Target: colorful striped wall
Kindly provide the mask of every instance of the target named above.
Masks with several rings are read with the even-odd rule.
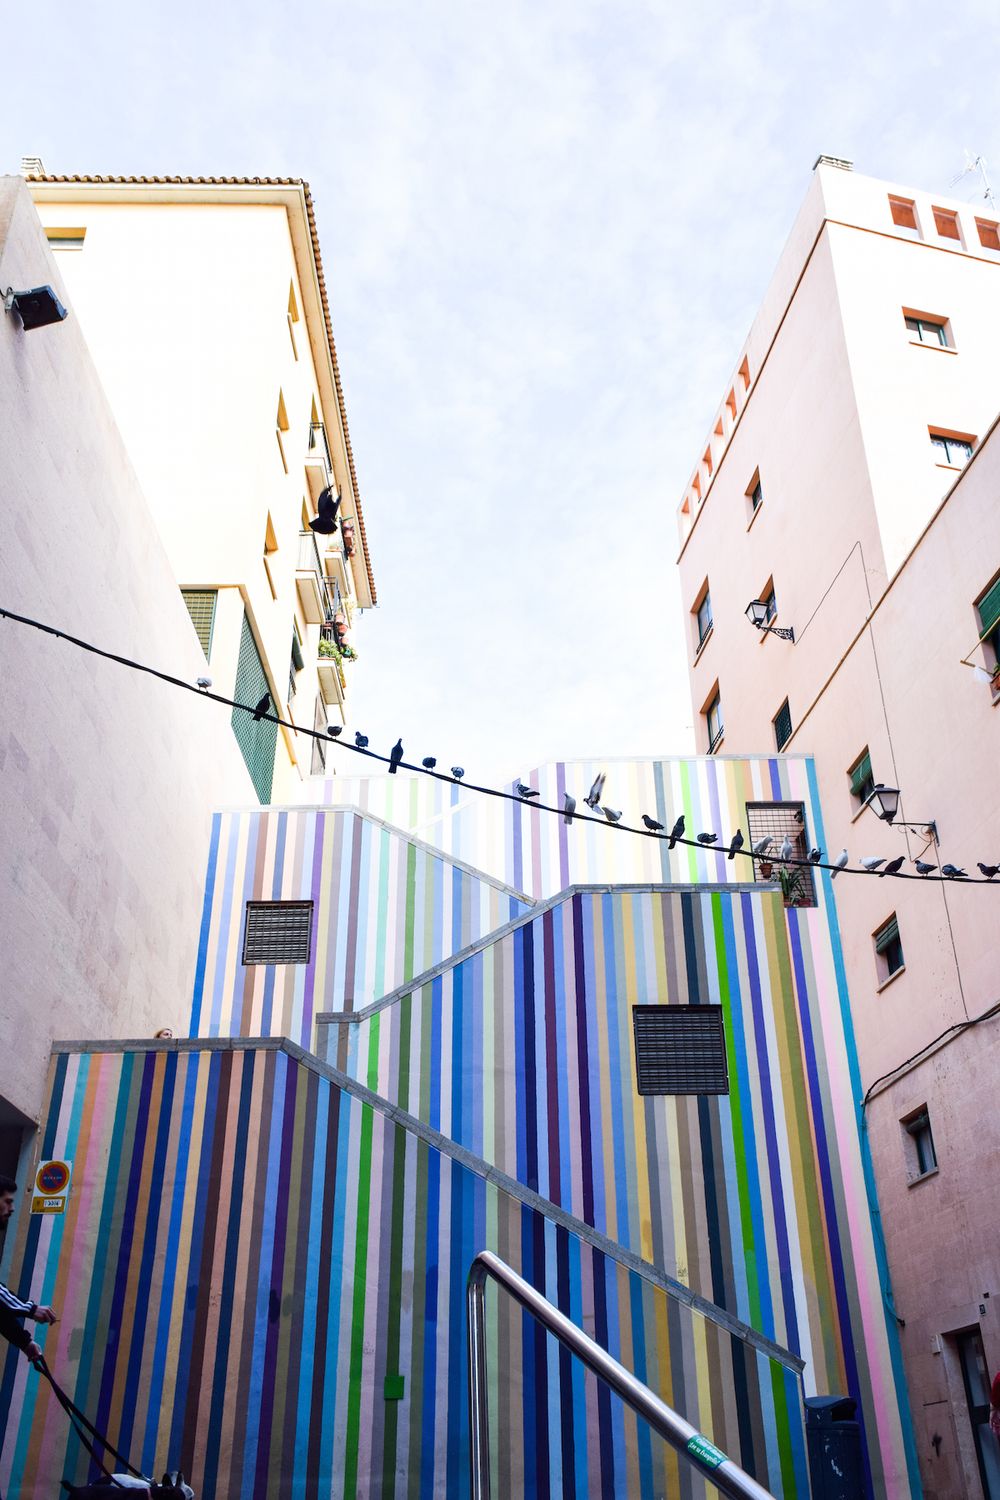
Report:
[[[343,810],[268,810],[214,816],[192,1010],[192,1036],[284,1035],[311,1049],[316,1010],[352,1009],[372,1001],[528,909],[516,892],[423,846],[414,839],[370,817]],[[312,899],[316,905],[312,958],[307,966],[243,966],[242,949],[246,901]]]
[[[61,1309],[61,1322],[43,1332],[46,1358],[79,1405],[145,1470],[182,1467],[202,1500],[322,1500],[328,1497],[466,1497],[468,1469],[464,1288],[468,1264],[478,1248],[493,1248],[779,1495],[807,1496],[797,1373],[552,1219],[401,1123],[286,1043],[149,1043],[144,1049],[56,1055],[42,1152],[74,1160],[73,1185],[66,1217],[35,1217],[21,1229],[22,1290]],[[704,1496],[706,1487],[523,1318],[489,1292],[493,1493],[505,1496]],[[87,1466],[61,1412],[24,1360],[11,1355],[4,1371],[0,1413],[9,1412],[2,1438],[0,1486],[9,1500],[58,1495],[62,1477],[83,1479]]]
[[[792,971],[814,947],[815,910],[784,912],[779,894],[750,887],[739,891],[587,890],[557,899],[398,1001],[329,1027],[328,1060],[457,1142],[804,1358],[810,1392],[851,1392],[863,1411],[877,1482],[905,1467],[897,1417],[881,1408],[891,1369],[856,1135],[838,1136],[828,1080],[845,1069],[843,1031],[826,1029],[806,986],[797,994]],[[721,1004],[727,1041],[730,1093],[719,1096],[641,1097],[636,1084],[631,1007],[648,1003]]]

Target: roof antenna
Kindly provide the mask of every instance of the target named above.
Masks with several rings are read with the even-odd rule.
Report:
[[[992,210],[997,211],[996,199],[987,172],[987,163],[985,158],[978,153],[973,159],[967,149],[965,153],[966,165],[949,183],[949,187],[954,187],[969,173],[978,170],[980,174],[984,190],[983,199],[989,203]]]

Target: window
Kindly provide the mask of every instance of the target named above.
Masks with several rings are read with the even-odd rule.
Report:
[[[859,807],[863,804],[874,789],[874,782],[869,751],[867,747],[849,771],[851,796],[857,801]]]
[[[710,595],[706,581],[703,594],[694,611],[696,617],[698,644],[699,648],[705,641],[712,628],[713,621]]]
[[[1000,225],[996,222],[977,218],[975,222],[980,242],[983,247],[993,250],[1000,250]]]
[[[899,227],[915,232],[919,232],[914,201],[890,196],[888,200],[893,223]]]
[[[947,331],[946,320],[929,318],[917,315],[905,314],[905,325],[914,337],[914,341],[945,347],[951,347]]]
[[[1000,666],[1000,576],[998,576],[976,604],[980,628],[980,638],[987,650],[987,666],[995,672]],[[993,689],[995,693],[1000,693],[1000,672],[994,676]],[[992,652],[992,662],[988,659]]]
[[[884,982],[904,967],[905,963],[900,939],[896,914],[894,914],[877,929],[873,936],[876,959],[876,964],[880,982]]]
[[[748,358],[745,357],[739,368],[738,377],[743,386],[744,392],[748,392],[750,384],[750,376]]]
[[[813,872],[806,864],[780,865],[780,852],[787,838],[791,846],[790,861],[807,860],[809,846],[805,820],[805,808],[803,802],[768,802],[746,804],[748,838],[747,843],[751,848],[767,835],[772,840],[765,860],[753,860],[753,873],[755,882],[770,883],[775,879],[774,866],[784,872],[787,878],[781,878],[785,906],[816,906],[816,894]]]
[[[748,521],[752,521],[762,503],[763,495],[759,469],[754,474],[745,492],[747,504]]]
[[[270,559],[278,552],[278,545],[273,520],[269,511],[266,516],[265,533],[263,548],[263,562],[273,599],[277,597],[277,589]]]
[[[737,415],[737,404],[736,395],[734,389],[730,389],[726,399],[726,405],[728,408],[732,422],[735,423]]]
[[[787,698],[773,720],[776,746],[779,752],[792,736],[792,721]]]
[[[293,622],[293,630],[289,676],[288,700],[290,704],[297,691],[296,682],[297,673],[302,670],[305,664],[302,647],[297,625]]]
[[[66,228],[50,227],[45,231],[49,246],[54,251],[79,251],[83,250],[86,231],[86,227]]]
[[[725,1038],[721,1005],[638,1005],[633,1007],[636,1066],[638,1093],[645,1095],[716,1095],[729,1093]]]
[[[298,361],[298,355],[294,327],[299,320],[299,313],[294,288],[294,284],[290,282],[289,295],[287,311],[287,324],[294,357]]]
[[[936,229],[939,236],[961,242],[961,237],[957,212],[935,207],[932,210]]]
[[[314,738],[312,742],[311,774],[320,776],[325,775],[328,746],[328,742],[324,739]],[[316,697],[314,712],[314,730],[321,735],[326,733],[327,729],[326,707],[321,695]]]
[[[279,394],[276,419],[276,437],[283,467],[286,475],[289,471],[287,458],[285,450],[283,434],[289,430],[289,422],[282,393],[279,389]]]
[[[773,583],[770,579],[760,596],[761,602],[763,602],[767,611],[764,624],[769,626],[777,615],[776,598]]]
[[[708,478],[711,478],[713,471],[713,457],[710,445],[706,450],[703,456],[702,462],[706,470]]]
[[[182,597],[189,613],[203,651],[207,661],[210,657],[214,625],[214,618],[217,600],[217,590],[189,590],[181,589]]]
[[[724,731],[724,726],[721,705],[721,697],[717,686],[714,693],[703,713],[705,719],[708,739],[708,753],[714,753],[722,739]]]
[[[265,805],[269,801],[272,787],[278,726],[274,718],[257,720],[245,708],[234,707],[231,718],[234,733],[261,803]],[[244,615],[234,694],[237,704],[255,706],[270,689],[248,615]]]
[[[242,963],[246,965],[259,964],[307,964],[310,957],[313,901],[297,901],[247,902]]]
[[[937,1171],[938,1166],[927,1106],[925,1105],[900,1121],[903,1132],[909,1179],[911,1184]]]
[[[962,468],[972,456],[974,440],[931,431],[930,438],[937,464],[956,468]]]

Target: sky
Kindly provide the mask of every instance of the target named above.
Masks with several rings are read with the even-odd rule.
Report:
[[[945,193],[969,152],[995,158],[1000,191],[1000,135],[995,108],[1000,12],[993,0],[951,4],[675,4],[593,0],[298,4],[65,4],[48,7],[37,68],[21,33],[0,93],[1,171],[34,154],[51,173],[289,175],[311,183],[380,607],[356,622],[349,723],[384,751],[401,735],[409,761],[431,753],[482,781],[510,779],[551,758],[684,753],[695,747],[687,682],[688,637],[676,580],[677,508],[820,152],[850,158],[863,173]],[[950,192],[971,201],[979,189],[971,175]]]

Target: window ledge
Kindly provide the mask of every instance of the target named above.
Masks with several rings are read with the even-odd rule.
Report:
[[[866,810],[866,805],[863,803],[853,814],[850,820],[852,824],[856,822]]]
[[[936,1165],[935,1167],[926,1172],[910,1178],[908,1182],[908,1187],[911,1188],[939,1174],[939,1169]]]
[[[904,963],[877,986],[876,990],[876,994],[880,994],[897,979],[906,972],[906,964]]]
[[[764,502],[762,501],[753,512],[747,524],[746,530],[748,531],[754,524],[764,507]]]
[[[910,346],[934,350],[940,353],[955,355],[958,353],[958,349],[947,345],[934,344],[918,339],[909,339]]]
[[[705,647],[711,639],[714,629],[714,622],[709,627],[697,646],[693,660],[694,664],[697,664]]]
[[[961,473],[967,465],[955,465],[937,462],[935,466],[942,469],[952,472]]]

